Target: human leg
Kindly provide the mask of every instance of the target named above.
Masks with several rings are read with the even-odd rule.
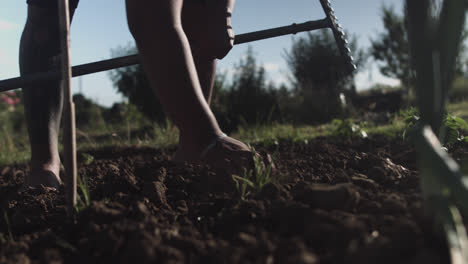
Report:
[[[208,0],[202,1],[188,0],[184,2],[182,14],[182,19],[184,31],[187,35],[191,48],[199,79],[205,99],[210,104],[215,77],[217,60],[223,58],[233,46],[234,42],[234,35],[231,24],[231,16],[234,8],[235,0]]]
[[[141,55],[141,60],[145,71],[166,112],[179,129],[181,134],[179,145],[179,150],[175,158],[177,162],[190,161],[200,161],[200,155],[207,146],[211,145],[214,139],[218,139],[222,133],[214,116],[209,107],[202,90],[189,42],[182,26],[181,16],[183,0],[164,0],[160,1],[140,0],[127,0],[127,17],[130,30],[136,41]],[[220,140],[211,153],[206,155],[206,162],[212,165],[222,167],[230,171],[241,166],[246,156],[253,156],[246,145],[236,140],[227,137]],[[219,155],[214,155],[215,151]]]
[[[222,133],[203,95],[187,38],[182,28],[181,20],[182,0],[167,0],[159,1],[137,0],[126,0],[129,27],[136,41],[139,50],[142,55],[141,60],[151,84],[161,101],[163,107],[171,119],[178,127],[183,137],[187,139],[189,151],[193,153],[200,152],[201,148],[217,135]]]
[[[25,115],[28,128],[29,139],[31,148],[31,162],[30,160],[31,173],[26,176],[25,181],[25,186],[36,186],[42,184],[45,186],[56,187],[61,183],[59,176],[60,166],[60,160],[58,150],[58,138],[61,114],[63,103],[63,92],[58,81],[46,81],[23,88],[23,96],[25,107]],[[38,72],[50,70],[54,67],[54,58],[60,53],[59,38],[58,13],[57,8],[49,8],[39,7],[35,5],[29,5],[27,21],[21,38],[19,59],[20,63],[20,70],[22,75]],[[69,13],[74,14],[74,9]]]
[[[216,71],[217,60],[224,58],[234,45],[234,35],[231,23],[231,16],[234,8],[235,0],[208,0],[202,1],[186,0],[183,5],[182,18],[183,28],[189,41],[200,83],[204,96],[208,104],[210,104],[212,94]],[[223,167],[230,167],[232,162],[245,165],[245,161],[251,160],[252,154],[245,144],[233,138],[221,136],[215,139],[203,150],[201,158],[205,161],[219,165]],[[185,153],[184,138],[181,134],[179,148],[176,158],[182,153]]]
[[[204,57],[194,54],[193,56],[201,88],[206,101],[210,106],[211,101],[214,83],[216,74],[216,70],[217,60],[215,59],[208,59]]]

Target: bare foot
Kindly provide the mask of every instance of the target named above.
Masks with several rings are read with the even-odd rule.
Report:
[[[41,169],[32,169],[30,173],[25,177],[25,181],[23,187],[23,188],[32,187],[36,187],[42,185],[45,187],[59,188],[62,183],[62,182],[59,176],[58,177],[58,173],[59,172],[55,173],[49,170]]]
[[[257,153],[253,153],[247,145],[240,141],[225,135],[221,135],[214,139],[211,143],[195,154],[184,151],[183,147],[180,147],[173,160],[179,164],[183,164],[184,162],[199,163],[207,164],[216,169],[219,169],[230,175],[234,174],[239,175],[243,175],[244,169],[249,170],[254,169],[254,155],[260,155]]]

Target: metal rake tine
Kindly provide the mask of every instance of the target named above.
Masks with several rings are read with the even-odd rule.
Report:
[[[348,73],[352,73],[357,69],[353,61],[354,60],[351,55],[351,51],[348,45],[348,41],[346,40],[346,36],[341,25],[337,23],[338,20],[334,14],[334,11],[329,0],[320,0],[320,2],[329,22],[331,28],[340,53],[344,58],[345,64],[345,68]]]

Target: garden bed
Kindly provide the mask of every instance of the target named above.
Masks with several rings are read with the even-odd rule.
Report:
[[[337,140],[326,138],[319,138],[306,142],[282,142],[268,146],[255,146],[262,151],[268,151],[274,158],[279,175],[277,183],[267,185],[258,193],[251,193],[242,198],[230,178],[213,172],[205,166],[192,166],[178,167],[169,160],[175,149],[163,150],[148,148],[111,148],[89,151],[84,155],[80,154],[79,176],[87,176],[91,199],[90,206],[82,210],[73,222],[66,217],[63,192],[44,188],[17,193],[29,168],[23,165],[14,165],[2,168],[0,178],[0,205],[4,212],[0,221],[0,263],[373,263],[449,263],[444,239],[433,232],[432,223],[424,216],[415,152],[410,146],[397,139],[374,137],[370,139]],[[458,145],[453,155],[459,159],[468,152]]]

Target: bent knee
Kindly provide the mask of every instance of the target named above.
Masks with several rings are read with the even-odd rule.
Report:
[[[200,52],[207,55],[204,56],[220,59],[224,58],[234,46],[234,35],[232,27],[227,27],[222,29],[218,30],[218,32],[214,32],[213,35],[208,38],[205,45],[202,46]]]
[[[162,39],[168,34],[172,34],[181,28],[181,22],[180,13],[181,5],[176,1],[157,1],[135,0],[127,0],[126,2],[127,20],[129,29],[134,38],[138,40],[149,34],[156,35]]]
[[[184,29],[188,36],[194,52],[201,56],[220,59],[224,58],[234,45],[234,32],[230,21],[231,16],[230,12],[223,12],[206,19],[205,23],[198,25],[184,25]]]
[[[58,9],[54,8],[40,7],[35,5],[29,4],[28,7],[27,18],[24,33],[31,35],[28,39],[33,42],[37,45],[52,45],[60,41],[59,18]],[[75,8],[70,6],[70,21],[72,20],[75,12]]]

